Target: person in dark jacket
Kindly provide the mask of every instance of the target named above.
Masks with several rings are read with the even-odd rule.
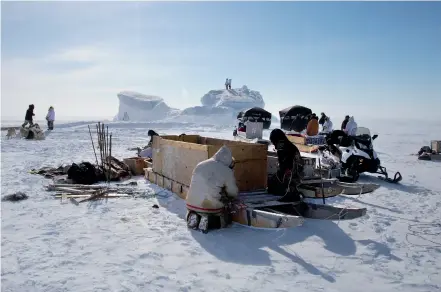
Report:
[[[319,120],[319,124],[322,125],[325,123],[327,115],[326,117],[326,115],[323,111],[321,114],[321,116]]]
[[[34,106],[35,105],[31,104],[26,112],[25,118],[25,122],[22,125],[23,129],[28,123],[31,127],[33,124],[33,117],[35,114],[33,113],[34,107]]]
[[[147,147],[151,146],[153,142],[153,137],[155,136],[159,136],[158,133],[153,130],[150,129],[148,132],[148,136],[150,137],[150,140]]]
[[[300,194],[297,189],[297,185],[300,184],[303,174],[303,161],[297,147],[292,143],[288,139],[284,132],[279,129],[274,129],[270,135],[270,141],[276,148],[278,160],[278,169],[276,174],[268,181],[268,192],[283,197],[280,201],[287,201],[292,202],[301,201]]]
[[[346,115],[344,120],[341,125],[341,129],[343,132],[346,128],[346,126],[349,120],[350,116],[348,115]]]

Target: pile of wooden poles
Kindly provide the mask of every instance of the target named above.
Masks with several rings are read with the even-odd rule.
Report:
[[[98,122],[96,125],[96,131],[98,139],[98,145],[100,157],[100,164],[98,160],[90,126],[88,126],[91,140],[97,165],[101,165],[104,174],[107,182],[110,182],[111,176],[111,166],[112,144],[112,132],[109,136],[108,125],[105,130],[105,127],[104,123]]]

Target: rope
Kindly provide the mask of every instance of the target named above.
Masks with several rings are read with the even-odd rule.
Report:
[[[436,236],[440,238],[441,238],[441,224],[439,223],[419,223],[417,224],[410,224],[408,227],[408,232],[405,237],[407,242],[415,246],[424,247],[428,247],[437,248],[441,247],[441,242],[434,241],[430,239],[427,238],[427,236]],[[417,244],[410,241],[408,237],[412,235],[425,240],[435,245],[421,244]],[[428,226],[432,228],[438,228],[438,231],[430,232],[425,231],[423,227]],[[413,227],[417,228],[415,231]]]

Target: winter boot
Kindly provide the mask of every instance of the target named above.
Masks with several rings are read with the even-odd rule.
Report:
[[[192,229],[197,229],[200,222],[201,218],[198,214],[194,212],[190,212],[187,217],[187,226]]]
[[[202,215],[200,219],[200,220],[199,224],[198,229],[204,233],[204,234],[208,232],[209,222],[208,217],[206,215]]]

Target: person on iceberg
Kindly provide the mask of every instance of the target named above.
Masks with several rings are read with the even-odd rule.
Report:
[[[230,79],[228,79],[228,89],[231,90],[231,84],[232,80]]]
[[[25,115],[25,121],[22,125],[22,128],[24,128],[28,123],[31,127],[33,124],[33,116],[35,116],[34,112],[34,106],[32,103],[28,108]]]
[[[327,116],[325,119],[325,124],[324,122],[322,132],[325,133],[331,133],[333,130],[333,124],[330,118],[330,117]]]
[[[55,113],[53,106],[50,106],[47,114],[46,117],[48,128],[48,130],[53,130],[54,127]]]
[[[341,125],[341,129],[343,132],[346,128],[346,126],[349,120],[350,116],[348,115],[346,115],[344,120],[343,121]]]
[[[226,146],[222,146],[212,157],[199,163],[193,171],[191,181],[186,200],[187,214],[187,224],[189,228],[198,229],[205,233],[212,229],[218,229],[226,227],[231,221],[229,204],[237,197],[239,192],[233,170],[235,162],[230,149]]]
[[[229,88],[229,80],[230,79],[226,78],[225,85],[226,90],[230,89]]]
[[[315,136],[318,134],[319,130],[319,126],[318,119],[314,118],[313,114],[312,116],[311,114],[309,121],[307,125],[306,134],[309,136]]]
[[[351,116],[348,121],[348,123],[347,123],[344,131],[347,135],[351,136],[355,136],[357,131],[358,126],[356,122],[355,121],[353,116]]]
[[[303,215],[308,205],[302,202],[302,198],[297,188],[303,177],[303,161],[301,157],[300,152],[294,144],[290,142],[283,131],[279,129],[274,129],[270,135],[270,141],[276,148],[278,160],[278,169],[275,175],[269,178],[268,183],[268,193],[283,197],[278,201],[287,202],[297,202],[295,208],[298,215]]]

